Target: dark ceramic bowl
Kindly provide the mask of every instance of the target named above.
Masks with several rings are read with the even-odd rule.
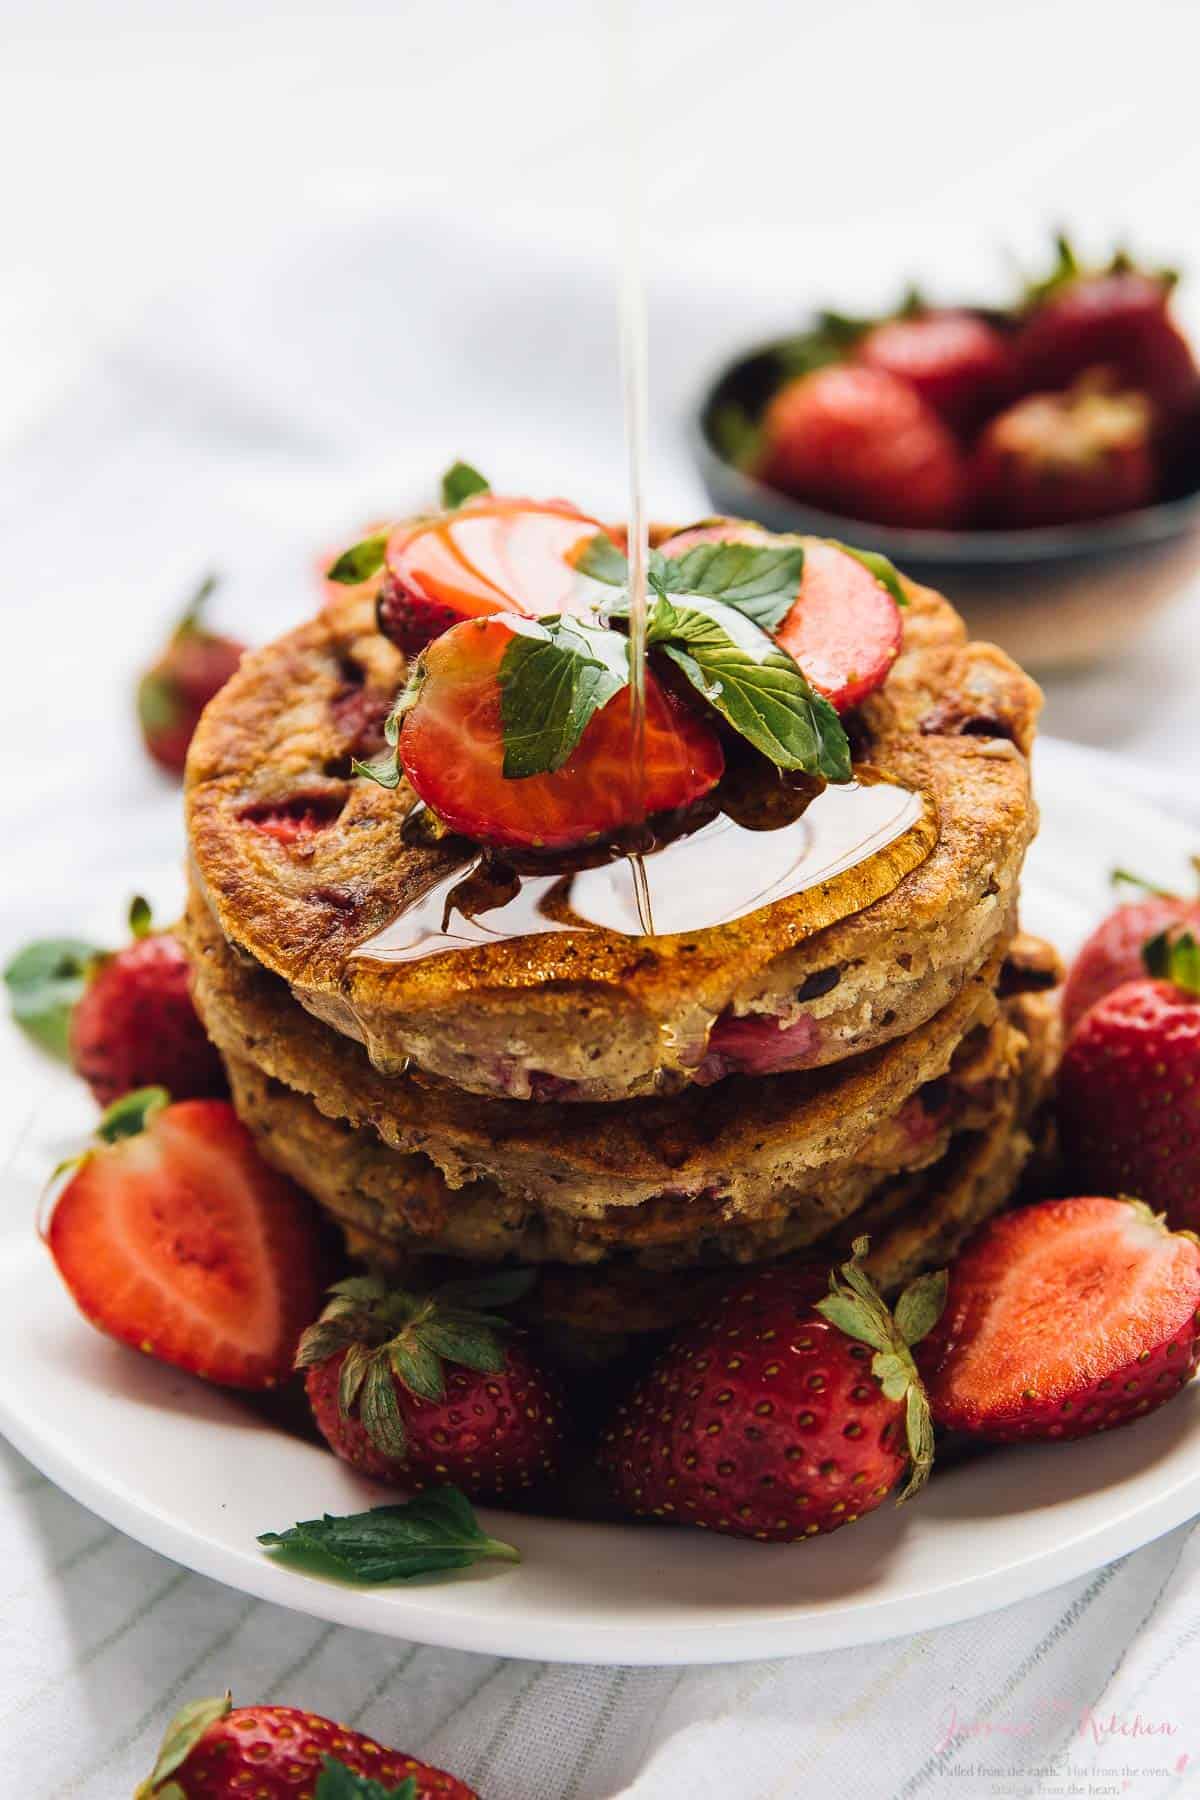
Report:
[[[692,423],[694,455],[715,512],[750,518],[773,530],[839,538],[887,555],[906,575],[947,595],[967,620],[974,635],[999,643],[1026,666],[1045,668],[1079,666],[1117,653],[1200,571],[1200,460],[1189,458],[1186,474],[1175,477],[1175,494],[1155,505],[1098,522],[1029,530],[945,531],[894,528],[823,511],[764,483],[738,467],[727,451],[725,421],[738,416],[755,420],[784,377],[783,341],[758,347],[727,366],[705,392]]]

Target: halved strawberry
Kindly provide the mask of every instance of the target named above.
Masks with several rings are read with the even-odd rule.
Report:
[[[386,571],[377,606],[380,631],[411,655],[462,619],[512,611],[530,617],[564,614],[590,615],[605,598],[604,591],[577,573],[574,562],[604,526],[566,501],[500,497],[486,492],[439,516],[402,525],[390,535],[386,553]]]
[[[858,703],[884,682],[900,650],[902,631],[900,614],[894,596],[858,558],[836,544],[806,537],[804,565],[795,603],[773,635],[795,660],[813,686],[841,712]],[[700,543],[715,542],[769,543],[775,541],[763,528],[740,520],[697,527],[677,535],[660,546],[663,556],[679,557]]]
[[[1200,1357],[1200,1244],[1189,1234],[1173,1233],[1140,1202],[1091,1196],[1043,1202],[999,1217],[977,1234],[952,1268],[945,1310],[918,1355],[936,1423],[999,1441],[1081,1437],[1129,1422],[1171,1399],[1187,1383]]]
[[[404,712],[398,743],[399,758],[414,790],[451,829],[489,844],[540,849],[563,847],[606,835],[649,815],[686,806],[713,788],[723,772],[724,756],[716,732],[647,671],[644,788],[640,796],[633,762],[630,690],[625,687],[592,716],[574,750],[557,771],[515,779],[506,777],[500,672],[505,653],[520,631],[520,621],[510,615],[466,620],[437,639],[423,654],[420,690]]]
[[[245,1127],[226,1101],[194,1100],[170,1104],[164,1089],[143,1089],[118,1101],[100,1120],[98,1145],[81,1158],[55,1205],[45,1236],[60,1273],[83,1315],[100,1330],[144,1353],[221,1385],[252,1389],[268,1388],[288,1378],[301,1333],[320,1310],[321,1276],[318,1230],[311,1203],[299,1189],[261,1160]]]

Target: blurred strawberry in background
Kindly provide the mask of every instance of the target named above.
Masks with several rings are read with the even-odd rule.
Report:
[[[154,760],[171,774],[182,774],[192,735],[205,706],[236,670],[246,647],[238,641],[211,633],[202,624],[202,612],[218,581],[213,575],[204,580],[172,634],[162,654],[140,680],[137,692],[138,718],[146,748]]]

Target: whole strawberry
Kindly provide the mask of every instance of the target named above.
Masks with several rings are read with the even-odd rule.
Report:
[[[236,670],[246,647],[240,642],[208,632],[200,622],[204,605],[217,583],[213,576],[204,581],[174,631],[163,653],[142,677],[137,690],[137,714],[146,747],[153,759],[172,774],[182,774],[193,732],[206,705]]]
[[[1123,983],[1092,1006],[1079,1021],[1062,1060],[1058,1083],[1058,1120],[1064,1155],[1080,1184],[1134,1195],[1165,1215],[1175,1229],[1200,1230],[1200,947],[1190,931],[1172,939],[1164,933],[1148,942],[1143,953],[1148,976]]]
[[[228,1090],[223,1067],[199,1020],[191,1001],[189,964],[179,943],[169,932],[154,932],[148,903],[138,896],[131,904],[129,919],[133,942],[113,953],[75,939],[40,940],[23,948],[3,972],[15,1021],[44,1048],[70,1062],[103,1107],[134,1088],[163,1086],[178,1100],[222,1095]]]
[[[479,1800],[474,1791],[454,1777],[401,1752],[386,1749],[364,1735],[315,1714],[284,1706],[234,1707],[229,1693],[222,1698],[201,1700],[185,1706],[168,1727],[152,1773],[137,1789],[134,1800]]]
[[[1062,994],[1062,1019],[1065,1033],[1069,1036],[1079,1019],[1094,1003],[1125,981],[1140,978],[1145,972],[1141,953],[1146,942],[1164,931],[1173,935],[1188,927],[1200,932],[1200,900],[1182,898],[1153,888],[1142,898],[1115,909],[1095,930],[1081,948],[1071,968]],[[1122,874],[1120,880],[1136,879]]]
[[[146,902],[136,898],[129,913],[133,941],[121,950],[97,957],[91,964],[82,993],[71,1015],[68,1052],[75,1071],[87,1082],[100,1106],[107,1106],[129,1090],[147,1086],[164,1086],[176,1100],[224,1095],[228,1090],[223,1066],[198,1017],[190,994],[190,967],[184,951],[171,933],[154,931]]]
[[[813,505],[855,518],[899,526],[942,528],[956,525],[965,491],[965,470],[957,443],[945,424],[910,384],[879,368],[832,364],[784,384],[771,400],[763,417],[762,448],[755,472],[765,481]]]
[[[1112,370],[1123,384],[1146,394],[1159,412],[1169,412],[1186,402],[1196,388],[1197,370],[1189,345],[1169,312],[1175,273],[1146,271],[1135,267],[1127,255],[1118,252],[1107,268],[1083,268],[1067,240],[1058,238],[1056,265],[1047,279],[1034,286],[1012,349],[1021,392],[1067,388],[1086,370],[1103,367]]]
[[[780,1266],[757,1271],[734,1285],[706,1318],[678,1336],[618,1412],[601,1448],[601,1462],[629,1512],[765,1541],[798,1541],[853,1522],[879,1505],[909,1466],[905,1499],[924,1483],[933,1459],[930,1416],[910,1348],[932,1327],[942,1307],[946,1274],[923,1275],[901,1296],[893,1317],[861,1266],[868,1242],[860,1238],[842,1272]]]
[[[509,1322],[491,1310],[518,1298],[534,1280],[529,1271],[513,1271],[456,1282],[424,1294],[391,1289],[377,1276],[353,1277],[337,1284],[321,1318],[302,1337],[298,1356],[315,1422],[336,1454],[363,1472],[415,1492],[431,1484],[455,1483],[471,1498],[507,1498],[542,1485],[557,1471],[563,1436],[563,1401],[559,1386],[519,1341],[502,1341]]]
[[[1006,336],[977,313],[958,310],[916,308],[884,320],[870,328],[855,347],[855,360],[908,382],[922,398],[955,432],[968,433],[1002,402],[1012,382],[1011,359]]]
[[[952,1269],[943,1316],[918,1353],[936,1424],[998,1441],[1078,1438],[1130,1422],[1174,1397],[1190,1378],[1200,1358],[1200,1247],[1193,1235],[1173,1233],[1141,1202],[1090,1196],[1042,1202],[998,1217],[974,1236]]]

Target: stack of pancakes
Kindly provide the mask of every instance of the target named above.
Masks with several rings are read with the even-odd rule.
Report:
[[[1027,764],[1040,696],[1034,684],[997,648],[967,643],[960,619],[940,596],[908,584],[902,653],[885,685],[847,720],[861,781],[898,783],[916,798],[906,826],[881,850],[743,918],[667,937],[597,928],[550,930],[395,960],[380,949],[393,922],[465,865],[463,841],[413,831],[414,794],[356,778],[350,761],[377,748],[381,722],[405,676],[404,656],[377,632],[371,596],[351,590],[295,632],[250,657],[206,712],[188,759],[187,803],[192,879],[185,927],[199,1010],[228,1067],[234,1102],[267,1158],[297,1179],[343,1227],[352,1251],[416,1280],[473,1265],[536,1264],[542,1275],[528,1306],[554,1341],[603,1351],[692,1315],[731,1266],[796,1255],[827,1258],[867,1230],[874,1274],[887,1289],[948,1258],[971,1229],[1010,1198],[1028,1157],[1056,1051],[1054,953],[1017,932],[1017,896],[1023,858],[1036,824]]]

